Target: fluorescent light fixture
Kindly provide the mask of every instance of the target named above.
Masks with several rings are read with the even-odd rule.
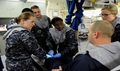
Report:
[[[27,0],[27,2],[36,2],[45,3],[45,0]]]
[[[114,1],[112,0],[98,0],[94,3],[100,5],[105,5],[114,4]],[[104,3],[107,2],[109,3]]]
[[[8,0],[11,1],[21,1],[19,0]]]

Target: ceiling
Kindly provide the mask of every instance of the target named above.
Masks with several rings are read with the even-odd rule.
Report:
[[[46,1],[55,2],[66,2],[66,0],[48,0]]]
[[[109,3],[114,2],[114,0],[98,0],[94,0],[96,4],[107,4],[103,2],[108,2],[109,1]],[[54,3],[58,2],[56,3],[66,3],[66,0],[46,0]],[[85,2],[91,3],[92,0],[85,0]]]
[[[24,2],[42,2],[45,3],[45,2],[50,2],[50,3],[58,3],[59,4],[59,3],[66,4],[66,0],[20,0],[20,1],[24,1]],[[114,2],[114,0],[85,0],[85,2],[84,2],[85,4],[84,4],[85,6],[90,6],[92,2],[91,1],[96,1],[94,2],[95,4],[102,4],[105,5],[106,3],[103,2],[109,1],[109,3]],[[78,0],[78,1],[81,1],[81,0]],[[109,4],[107,3],[107,4]]]

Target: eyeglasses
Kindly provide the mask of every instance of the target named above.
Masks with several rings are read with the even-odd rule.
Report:
[[[100,16],[108,16],[112,14],[110,14],[100,14]]]

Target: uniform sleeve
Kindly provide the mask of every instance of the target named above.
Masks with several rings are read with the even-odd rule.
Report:
[[[75,35],[73,30],[69,30],[71,31],[66,32],[66,41],[65,39],[66,43],[66,48],[60,53],[63,55],[69,52],[70,52],[72,56],[78,52],[77,43],[77,41],[75,39]]]
[[[9,26],[15,23],[14,19],[11,19],[8,24],[6,24],[7,31],[9,28]]]
[[[52,37],[50,33],[48,33],[48,38],[46,39],[46,43],[48,44],[46,44],[49,49],[49,50],[53,50],[53,47],[55,44]]]
[[[115,30],[112,36],[112,42],[116,41],[120,41],[120,33],[119,35],[120,31],[120,24],[117,24],[115,28]]]
[[[0,70],[2,70],[4,68],[3,63],[0,55]]]
[[[26,49],[27,49],[29,53],[33,54],[39,58],[41,59],[42,57],[42,59],[45,58],[46,53],[40,46],[35,38],[31,33],[25,32],[24,32],[21,37],[22,41],[24,44],[25,46],[26,44]]]
[[[52,28],[52,25],[51,20],[48,16],[49,28]]]

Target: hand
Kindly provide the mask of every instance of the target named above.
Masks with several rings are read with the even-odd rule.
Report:
[[[47,58],[51,58],[53,57],[48,54],[46,54],[46,58],[49,59]]]
[[[53,57],[54,53],[53,49],[52,51],[51,49],[48,53],[49,55]]]
[[[61,57],[61,53],[58,53],[54,55],[53,58],[60,58]]]
[[[52,71],[62,71],[62,67],[60,66],[59,65],[59,69],[52,69]]]

